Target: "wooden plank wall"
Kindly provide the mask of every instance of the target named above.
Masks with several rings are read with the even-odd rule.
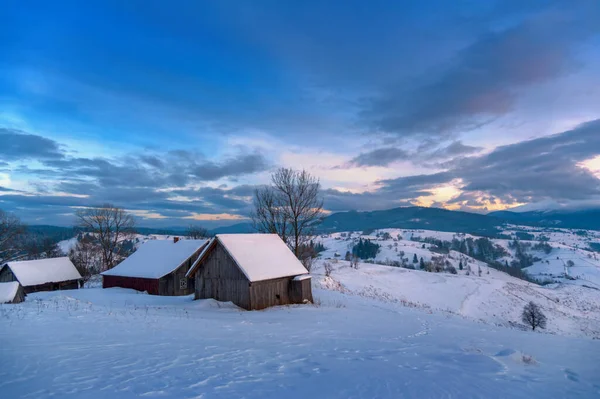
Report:
[[[261,281],[252,283],[250,287],[251,308],[255,310],[263,309],[271,306],[286,305],[292,303],[290,299],[289,292],[291,277]]]
[[[7,282],[18,281],[11,270],[7,265],[0,270],[0,282]]]
[[[313,302],[311,282],[310,278],[298,281],[292,280],[290,284],[290,299],[291,303],[302,303],[306,300]]]
[[[195,291],[195,277],[187,278],[186,275],[193,264],[200,254],[203,248],[200,248],[174,271],[166,276],[162,277],[159,282],[159,295],[172,296],[183,296],[193,294]],[[187,279],[187,287],[182,289],[180,283],[182,279]]]
[[[25,293],[24,289],[20,284],[19,287],[15,296],[11,303],[20,303],[24,301],[25,299]]]
[[[103,276],[103,288],[108,288],[117,287],[128,288],[140,291],[146,291],[150,294],[157,295],[159,294],[159,279],[153,279],[139,278],[116,276]]]
[[[196,273],[195,289],[195,299],[201,299],[212,298],[222,301],[230,301],[243,308],[247,309],[251,309],[251,304],[249,288],[250,283],[218,241],[207,255]]]

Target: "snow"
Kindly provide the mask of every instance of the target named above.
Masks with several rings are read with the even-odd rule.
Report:
[[[307,274],[308,272],[277,234],[219,234],[215,238],[220,241],[229,254],[233,258],[250,282]]]
[[[242,311],[230,304],[207,300],[193,301],[192,297],[164,297],[147,295],[124,289],[89,289],[31,294],[29,300],[17,306],[0,305],[0,341],[0,358],[6,367],[0,367],[0,390],[2,397],[69,398],[129,398],[150,397],[173,398],[428,398],[453,397],[476,398],[597,398],[600,391],[600,375],[597,361],[600,356],[600,345],[595,340],[536,333],[473,322],[454,315],[406,307],[397,303],[321,289],[316,284],[314,294],[320,306],[302,305],[273,308],[263,311]]]
[[[17,293],[18,289],[20,285],[19,282],[4,282],[0,284],[0,304],[7,303],[13,301]]]
[[[324,275],[323,261],[316,262],[311,271],[314,284],[318,284],[323,288],[339,291],[349,295],[371,298],[388,303],[395,303],[458,316],[492,325],[522,328],[520,315],[525,303],[532,301],[538,304],[551,322],[545,332],[549,333],[580,337],[600,338],[600,291],[572,285],[565,285],[554,287],[537,285],[513,277],[493,269],[486,267],[480,277],[474,273],[469,276],[463,274],[435,273],[373,264],[359,263],[358,269],[350,268],[350,262],[329,260],[333,270],[329,278]]]
[[[68,257],[61,257],[57,258],[50,258],[27,261],[17,261],[7,263],[21,285],[25,287],[43,284],[53,282],[58,282],[81,279],[81,275],[77,270]]]
[[[294,281],[301,281],[312,278],[311,277],[311,276],[307,274],[303,275],[300,275],[293,278]]]
[[[186,240],[182,239],[175,243],[173,240],[149,240],[139,247],[139,249],[114,268],[102,273],[103,275],[133,277],[141,278],[158,279],[174,271],[204,245],[207,243],[207,240]]]

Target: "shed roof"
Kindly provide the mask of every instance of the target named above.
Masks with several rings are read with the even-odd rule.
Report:
[[[17,279],[23,287],[45,284],[43,283],[59,282],[82,279],[82,277],[68,257],[61,257],[57,258],[50,258],[27,261],[13,261],[6,264],[10,268]]]
[[[20,283],[15,281],[16,282],[8,282],[0,283],[0,304],[9,302],[13,301],[19,289]]]
[[[160,278],[172,272],[182,265],[190,257],[207,243],[207,240],[181,240],[174,242],[171,240],[150,240],[140,246],[139,249],[112,269],[102,273],[103,275],[155,279]]]
[[[188,273],[188,276],[193,274],[211,247],[218,241],[226,250],[250,282],[260,281],[307,274],[308,272],[278,235],[274,234],[218,234],[205,249]]]

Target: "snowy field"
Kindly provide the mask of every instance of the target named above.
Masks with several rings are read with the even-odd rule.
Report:
[[[514,328],[526,328],[521,324],[520,315],[525,304],[532,301],[539,305],[550,321],[544,333],[600,339],[600,291],[575,285],[567,285],[541,286],[524,281],[487,267],[482,267],[482,276],[472,274],[468,276],[464,274],[434,273],[375,264],[359,263],[358,270],[350,267],[350,261],[321,260],[314,265],[312,273],[315,283],[326,289],[335,290],[350,295],[374,299],[383,302],[418,308],[431,312],[442,312],[493,325]],[[329,278],[324,276],[323,262],[329,262],[333,269]]]
[[[0,306],[0,398],[132,398],[149,397],[172,398],[346,398],[597,398],[600,394],[600,340],[536,333],[474,322],[452,314],[407,306],[400,302],[315,288],[316,305],[282,307],[261,311],[247,312],[212,300],[192,301],[191,297],[155,297],[128,290],[112,288],[30,294],[24,304]],[[321,285],[322,277],[317,277],[314,285]]]
[[[501,233],[516,239],[516,232],[526,232],[534,236],[534,240],[521,240],[521,242],[533,245],[537,243],[540,237],[545,237],[552,249],[548,255],[542,251],[528,250],[533,256],[538,258],[531,267],[524,269],[532,276],[542,280],[550,280],[565,284],[584,286],[600,289],[600,253],[590,250],[590,243],[600,243],[600,232],[564,229],[547,229],[522,226],[510,226]],[[405,257],[412,261],[414,255],[429,262],[432,257],[441,255],[430,250],[434,245],[411,240],[411,237],[432,238],[451,242],[453,238],[464,239],[468,237],[475,239],[480,237],[467,234],[427,230],[381,229],[366,235],[356,232],[335,233],[318,237],[314,240],[322,243],[327,250],[321,253],[321,258],[338,258],[343,259],[347,251],[351,251],[352,247],[359,238],[369,239],[381,246],[377,255],[373,260],[377,263],[385,263],[391,261],[399,261],[403,252]],[[460,259],[468,259],[474,269],[486,267],[485,263],[476,260],[455,251],[451,251],[449,260],[457,269]],[[511,240],[503,239],[493,239],[492,242],[503,247],[509,252],[509,256],[500,260],[510,262],[514,259],[514,251],[508,247]],[[570,260],[575,265],[568,268],[569,276],[574,279],[565,279],[565,267]],[[387,233],[391,234],[389,239],[383,239],[376,234]]]

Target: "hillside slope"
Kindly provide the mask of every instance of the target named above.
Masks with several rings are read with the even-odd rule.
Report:
[[[179,398],[428,398],[453,397],[472,398],[597,397],[600,381],[597,366],[600,349],[596,341],[520,331],[469,321],[456,316],[408,308],[399,303],[315,288],[318,305],[289,306],[253,312],[241,311],[231,305],[208,300],[193,301],[191,297],[157,297],[114,288],[32,294],[24,304],[0,306],[3,317],[0,323],[0,358],[11,367],[0,367],[1,392],[5,397],[66,398],[133,398],[146,397]]]

